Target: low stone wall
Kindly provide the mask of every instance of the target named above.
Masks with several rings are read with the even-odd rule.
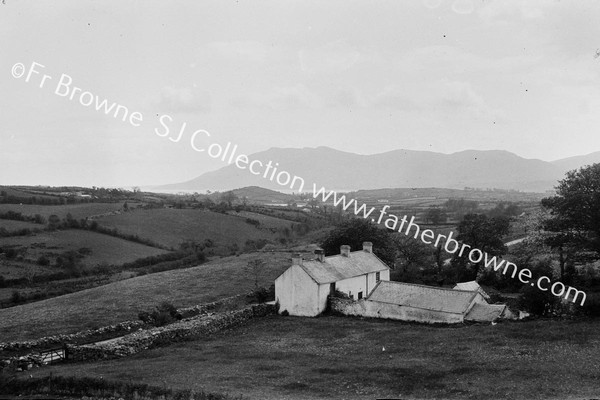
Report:
[[[49,348],[62,346],[66,343],[77,341],[82,343],[87,339],[106,334],[119,333],[124,335],[148,326],[140,320],[130,320],[96,329],[92,329],[70,334],[55,335],[28,341],[0,343],[0,351],[6,351]],[[245,294],[241,294],[221,299],[214,302],[201,304],[189,307],[178,309],[183,318],[186,318],[215,311],[222,307],[232,306],[247,299],[248,297],[253,295],[253,291]]]
[[[128,356],[150,348],[183,340],[204,336],[228,328],[239,325],[252,318],[265,316],[275,312],[275,305],[263,304],[258,304],[234,311],[209,315],[196,316],[165,326],[136,332],[123,337],[96,344],[86,345],[67,345],[68,360],[79,361],[91,361]]]
[[[224,298],[210,303],[206,303],[184,308],[178,309],[178,311],[182,316],[183,318],[187,318],[198,315],[216,311],[220,308],[224,308],[234,306],[242,302],[245,302],[249,297],[254,296],[254,292],[250,292],[245,294],[241,294]]]
[[[126,321],[121,323],[107,326],[96,329],[92,329],[71,334],[58,335],[50,336],[28,341],[16,342],[0,343],[0,351],[8,351],[28,349],[34,349],[56,347],[62,346],[65,342],[80,341],[84,341],[95,336],[111,333],[121,333],[126,334],[141,328],[146,325],[141,321]]]

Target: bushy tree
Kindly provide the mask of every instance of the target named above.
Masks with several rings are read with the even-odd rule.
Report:
[[[489,218],[485,215],[481,214],[467,214],[457,227],[458,233],[455,239],[492,256],[499,256],[505,254],[507,249],[503,242],[503,237],[509,232],[509,220],[505,217]],[[483,260],[476,264],[471,263],[464,253],[461,258],[457,252],[452,259],[452,267],[455,281],[475,280],[480,270],[483,269]]]
[[[396,255],[396,247],[388,231],[369,221],[361,218],[355,218],[343,222],[330,233],[321,244],[326,255],[332,255],[339,254],[341,245],[349,245],[353,251],[362,249],[362,243],[366,241],[373,243],[373,253],[389,266],[393,268]]]
[[[548,214],[542,224],[542,228],[545,234],[545,243],[558,254],[561,274],[561,280],[568,280],[568,269],[577,260],[589,261],[600,257],[600,164],[594,164],[567,173],[565,178],[558,183],[555,196],[544,198],[541,203]]]

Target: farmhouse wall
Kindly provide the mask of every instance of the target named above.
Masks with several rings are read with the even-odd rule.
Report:
[[[389,319],[429,323],[462,323],[464,318],[463,314],[443,312],[387,303],[379,302],[363,299],[356,301],[338,298],[330,298],[331,310],[346,315]]]
[[[182,340],[200,337],[228,328],[239,325],[252,318],[265,316],[275,311],[274,305],[266,304],[258,304],[239,310],[206,316],[200,316],[181,321],[162,327],[140,331],[106,343],[80,346],[72,345],[67,345],[68,359],[75,361],[90,361],[128,356],[150,348]]]
[[[320,295],[319,286],[299,265],[293,265],[278,277],[275,281],[275,297],[279,304],[279,312],[287,311],[290,315],[301,316],[316,316],[324,309],[323,302],[318,300]]]

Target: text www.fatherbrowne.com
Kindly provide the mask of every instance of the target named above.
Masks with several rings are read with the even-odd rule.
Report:
[[[459,257],[467,257],[474,265],[483,261],[485,266],[506,275],[510,270],[513,280],[516,276],[522,283],[534,286],[543,291],[549,291],[555,296],[564,298],[576,303],[580,300],[580,306],[586,302],[586,293],[559,282],[551,284],[551,279],[544,275],[532,282],[533,272],[526,268],[520,269],[516,264],[501,260],[467,244],[462,244],[452,238],[452,231],[449,235],[436,234],[430,229],[423,230],[414,222],[415,218],[404,215],[400,218],[387,212],[388,206],[384,206],[377,215],[375,208],[368,209],[364,203],[360,205],[355,199],[347,199],[345,195],[339,195],[334,191],[328,191],[323,187],[319,188],[313,183],[313,199],[321,198],[323,202],[331,201],[336,207],[340,207],[345,211],[351,210],[356,216],[368,219],[389,229],[421,240],[423,243],[437,247],[443,244],[444,250],[450,254],[458,253]],[[32,62],[28,69],[22,62],[14,64],[11,71],[13,77],[19,79],[25,76],[24,82],[37,84],[40,89],[47,87],[53,88],[56,95],[79,103],[85,107],[89,107],[135,127],[141,126],[145,120],[141,112],[130,112],[129,108],[115,102],[111,102],[92,93],[74,85],[72,77],[66,74],[61,74],[60,78],[55,80],[53,76],[44,72],[45,66],[39,63]],[[199,129],[189,134],[191,148],[198,153],[206,152],[208,156],[230,164],[234,163],[238,169],[246,170],[253,175],[260,176],[287,189],[302,193],[305,185],[304,179],[279,168],[279,163],[270,160],[266,162],[238,153],[238,146],[228,142],[225,146],[211,140],[212,136],[207,130]],[[187,123],[183,122],[172,137],[170,127],[174,120],[170,115],[165,114],[157,118],[161,128],[155,127],[154,132],[159,136],[176,143],[184,138],[187,131]]]
[[[584,305],[586,298],[586,293],[573,287],[565,285],[561,282],[555,282],[550,285],[551,279],[546,276],[539,277],[536,281],[532,281],[533,276],[532,271],[526,268],[520,268],[515,264],[496,257],[464,243],[460,243],[452,238],[453,232],[446,235],[436,234],[430,229],[421,230],[420,226],[414,222],[415,218],[413,215],[408,221],[408,216],[404,215],[400,218],[393,214],[387,213],[388,204],[379,210],[378,215],[374,207],[368,209],[365,203],[360,205],[355,199],[347,199],[345,195],[340,195],[334,191],[327,191],[324,187],[318,188],[313,183],[313,198],[320,198],[323,202],[331,201],[335,207],[340,207],[345,211],[350,211],[355,215],[379,224],[383,224],[388,229],[402,233],[407,236],[411,235],[415,239],[419,238],[423,243],[437,247],[442,244],[446,252],[450,254],[456,254],[460,257],[466,256],[470,262],[476,264],[483,261],[486,268],[492,268],[496,272],[500,270],[503,276],[510,272],[511,279],[517,277],[520,282],[534,286],[543,291],[548,291],[557,297],[562,297],[575,303],[580,299],[580,305]]]

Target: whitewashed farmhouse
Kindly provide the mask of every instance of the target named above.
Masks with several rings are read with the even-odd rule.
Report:
[[[346,294],[352,299],[359,300],[368,297],[379,281],[389,281],[390,273],[389,267],[373,253],[373,247],[371,242],[364,242],[362,250],[351,252],[350,246],[341,246],[339,255],[325,257],[322,250],[315,250],[316,260],[303,260],[300,256],[292,258],[292,266],[282,273],[275,281],[275,294],[276,300],[279,304],[279,313],[286,311],[291,315],[300,316],[316,316],[323,312],[327,306],[328,296],[337,290]]]

